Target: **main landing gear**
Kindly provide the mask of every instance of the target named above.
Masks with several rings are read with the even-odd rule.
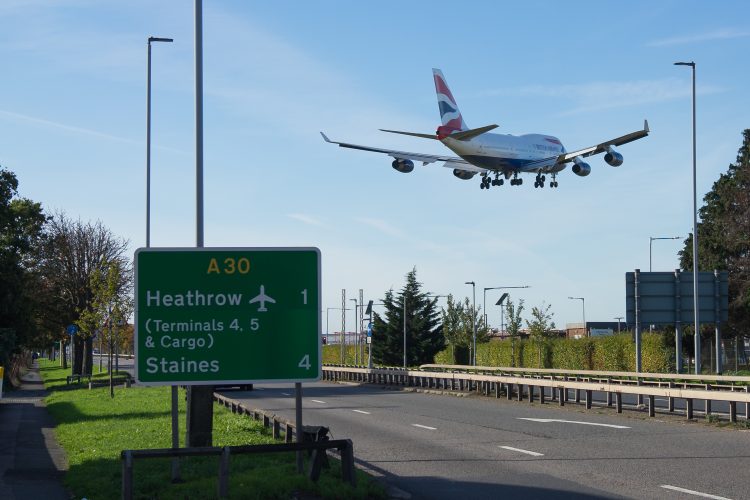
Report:
[[[500,174],[496,173],[494,179],[490,179],[490,176],[485,173],[481,173],[480,189],[488,189],[492,186],[500,186],[504,184],[504,180],[500,178]]]
[[[543,188],[546,180],[546,176],[540,173],[538,173],[535,180],[534,187],[537,188]],[[556,180],[556,175],[554,172],[552,175],[552,180],[549,184],[550,188],[554,188],[558,187],[558,183]]]

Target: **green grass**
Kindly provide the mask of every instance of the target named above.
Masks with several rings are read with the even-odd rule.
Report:
[[[77,498],[100,499],[119,498],[121,485],[120,451],[126,449],[171,448],[170,391],[169,387],[115,387],[115,398],[110,398],[108,386],[89,389],[85,386],[67,386],[64,379],[69,372],[46,360],[39,360],[40,372],[51,394],[46,398],[47,407],[57,423],[56,434],[67,455],[70,467],[64,482]],[[295,453],[270,453],[261,455],[240,455],[231,457],[229,493],[231,498],[384,498],[383,487],[358,470],[357,489],[341,482],[340,463],[331,459],[331,468],[324,471],[317,484],[296,473]],[[181,475],[184,483],[172,485],[170,481],[170,459],[136,459],[134,469],[134,498],[201,498],[216,498],[218,457],[190,457],[181,460]],[[213,444],[217,446],[274,443],[271,431],[248,417],[235,414],[218,405],[214,405]],[[180,444],[184,447],[185,393],[180,389],[179,405],[180,421]]]

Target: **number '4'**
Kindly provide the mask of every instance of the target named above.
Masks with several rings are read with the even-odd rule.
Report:
[[[308,370],[311,368],[311,362],[310,364],[309,354],[305,354],[298,364],[298,367]]]

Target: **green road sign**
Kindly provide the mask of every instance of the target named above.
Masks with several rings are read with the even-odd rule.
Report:
[[[316,248],[140,248],[135,253],[135,325],[136,379],[146,385],[207,385],[233,383],[314,381],[321,377],[321,329],[320,251]]]

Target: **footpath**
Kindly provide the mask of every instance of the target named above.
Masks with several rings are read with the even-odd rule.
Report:
[[[41,380],[38,367],[35,361],[32,369],[21,378],[22,384],[18,390],[5,392],[0,400],[0,498],[6,500],[48,499],[53,500],[71,499],[71,495],[63,487],[62,482],[67,466],[65,454],[54,436],[54,421],[48,412],[43,400],[47,393]]]

